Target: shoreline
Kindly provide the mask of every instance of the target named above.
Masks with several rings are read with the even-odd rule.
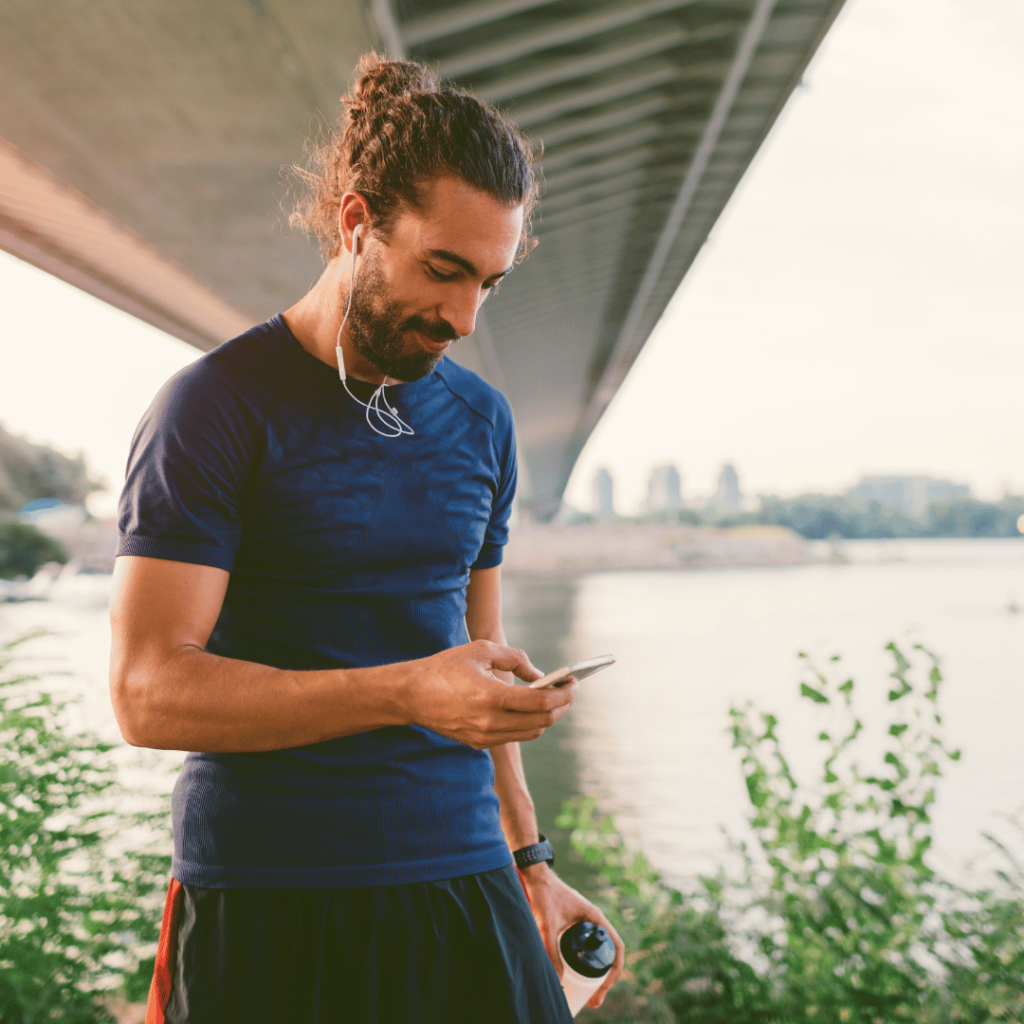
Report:
[[[815,553],[810,542],[784,526],[757,525],[720,528],[672,524],[594,523],[565,526],[522,522],[511,530],[502,565],[506,572],[519,576],[557,576],[599,571],[658,570],[783,567],[822,563],[830,560]]]

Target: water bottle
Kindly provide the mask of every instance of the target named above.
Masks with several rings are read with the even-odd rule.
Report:
[[[614,942],[605,928],[593,922],[583,921],[572,925],[561,934],[559,941],[563,970],[561,982],[571,1012],[574,1017],[599,987],[614,962],[616,953]]]

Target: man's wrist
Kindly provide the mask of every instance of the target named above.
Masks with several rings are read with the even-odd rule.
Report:
[[[518,869],[521,876],[528,885],[543,883],[552,878],[556,877],[554,870],[545,860],[527,867]]]
[[[536,842],[514,849],[513,854],[516,865],[522,872],[540,864],[544,864],[549,867],[554,865],[554,852],[550,841],[540,833]]]
[[[381,666],[380,670],[387,674],[384,679],[390,683],[391,711],[397,725],[412,725],[419,724],[416,700],[421,687],[417,685],[420,681],[421,671],[418,661]]]

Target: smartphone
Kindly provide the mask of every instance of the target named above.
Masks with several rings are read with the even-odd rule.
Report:
[[[529,684],[530,688],[543,688],[556,687],[568,681],[570,676],[580,680],[614,663],[616,659],[610,655],[604,655],[598,657],[580,661],[571,666],[564,667],[546,675],[542,678]]]

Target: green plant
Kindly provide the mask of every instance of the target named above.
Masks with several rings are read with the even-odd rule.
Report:
[[[145,986],[146,965],[138,961],[156,939],[160,920],[160,890],[165,886],[170,859],[145,849],[155,821],[166,817],[163,809],[127,813],[109,754],[110,746],[87,734],[72,735],[63,725],[63,704],[38,689],[38,676],[13,671],[15,656],[31,636],[0,645],[0,900],[0,1024],[30,1024],[43,1021],[89,1022],[109,1019],[96,1002],[102,992],[121,987],[134,999]],[[124,848],[134,840],[143,852]]]
[[[934,951],[943,965],[945,983],[942,990],[930,994],[931,1019],[986,1024],[1024,1021],[1024,867],[1005,844],[989,832],[983,836],[1000,856],[1002,867],[996,869],[990,882],[980,887],[959,889],[952,905],[942,908],[942,927],[948,941]],[[1024,839],[1024,822],[1019,816],[1008,818],[1020,837]]]
[[[780,747],[775,716],[733,709],[733,743],[740,751],[753,813],[751,824],[768,867],[768,891],[755,900],[769,918],[757,940],[783,1016],[795,1019],[812,1008],[824,1018],[869,1024],[879,1020],[918,1019],[923,994],[931,982],[929,951],[936,941],[932,919],[940,889],[925,858],[932,841],[930,811],[943,764],[960,756],[944,746],[937,703],[942,677],[936,658],[919,646],[915,651],[927,661],[924,684],[911,681],[911,663],[895,644],[887,645],[895,663],[888,697],[895,713],[887,726],[880,765],[869,772],[860,768],[854,746],[865,727],[853,708],[854,680],[839,681],[810,666],[810,681],[801,682],[801,696],[828,710],[818,737],[825,753],[819,778],[809,786],[798,784]]]
[[[709,1024],[776,1024],[811,1021],[863,1024],[1024,1021],[1024,874],[1007,847],[989,835],[1005,866],[983,887],[967,888],[938,877],[928,862],[932,833],[930,813],[944,766],[960,757],[944,743],[939,702],[942,678],[937,658],[918,645],[908,658],[894,643],[889,645],[894,664],[882,729],[869,729],[858,715],[854,680],[840,676],[837,657],[821,672],[805,657],[807,672],[799,691],[818,713],[817,738],[822,754],[816,778],[799,781],[781,747],[778,718],[749,707],[731,709],[733,746],[740,752],[751,809],[751,840],[731,844],[742,870],[699,879],[694,891],[684,894],[667,887],[641,856],[629,852],[609,819],[597,820],[592,800],[566,804],[558,826],[572,829],[571,848],[599,876],[602,902],[629,946],[627,985],[670,1007],[676,1021]]]
[[[617,988],[626,988],[630,1013],[622,1022],[673,1020],[698,1024],[757,1019],[731,1015],[721,1009],[727,1004],[743,1006],[761,995],[767,985],[743,958],[735,954],[726,922],[726,890],[719,879],[702,878],[699,891],[685,894],[666,885],[641,853],[630,850],[610,818],[598,816],[594,799],[577,797],[564,804],[555,825],[571,831],[570,844],[574,856],[596,874],[596,897],[627,946],[626,970]],[[597,1019],[598,1015],[584,1009],[579,1020]],[[617,1019],[600,1014],[602,1020]]]

